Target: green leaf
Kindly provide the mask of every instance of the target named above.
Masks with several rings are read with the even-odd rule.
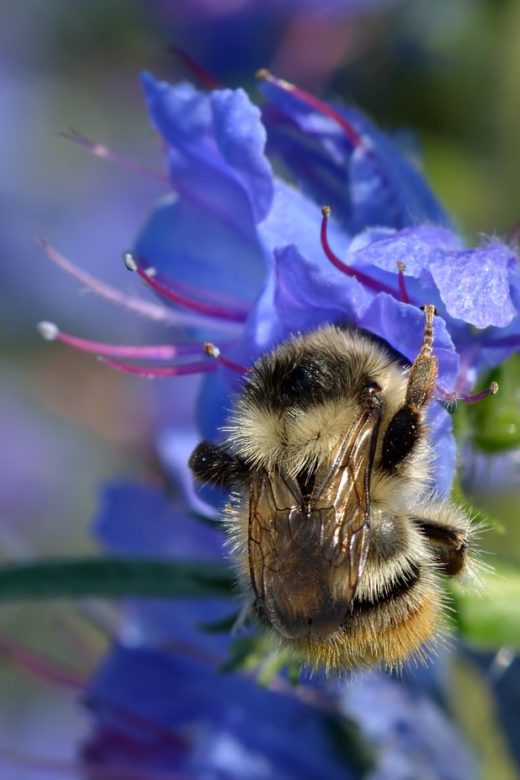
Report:
[[[450,588],[456,608],[455,620],[460,634],[466,639],[476,644],[490,648],[495,648],[505,645],[520,652],[520,568],[504,563],[495,565],[493,570],[482,574],[482,588],[479,592],[464,590],[456,584],[452,584]]]
[[[520,362],[517,355],[515,355],[500,366],[491,371],[478,386],[478,390],[488,387],[491,381],[497,381],[499,385],[498,395],[489,397],[477,403],[468,405],[463,409],[469,428],[469,435],[474,446],[478,449],[489,454],[493,454],[510,450],[520,446]]]
[[[232,593],[233,585],[231,574],[227,568],[219,564],[158,559],[128,558],[88,558],[72,560],[55,560],[10,564],[0,567],[0,602],[42,599],[67,598],[97,598],[148,597],[163,598],[225,596]]]

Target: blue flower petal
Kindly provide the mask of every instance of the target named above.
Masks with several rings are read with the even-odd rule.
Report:
[[[223,559],[224,534],[208,524],[188,515],[184,507],[168,500],[160,486],[122,482],[110,485],[104,490],[94,529],[103,546],[112,554],[139,557],[153,557],[197,561],[204,567],[204,562],[215,562]],[[124,619],[122,632],[127,641],[149,646],[158,646],[177,637],[188,646],[219,653],[223,662],[231,639],[227,632],[212,633],[202,630],[201,626],[223,620],[239,607],[232,599],[198,598],[194,599],[127,599],[123,604]]]
[[[170,502],[160,484],[144,483],[139,484],[132,481],[122,481],[107,485],[101,495],[101,503],[94,524],[94,531],[99,540],[112,554],[177,558],[213,561],[221,557],[222,537],[214,528],[187,515],[176,502]]]
[[[370,228],[357,236],[349,246],[346,261],[365,266],[374,265],[395,275],[398,261],[406,264],[406,275],[420,279],[425,271],[429,272],[434,257],[438,254],[463,249],[463,243],[458,235],[444,227],[432,225],[421,225],[420,227],[406,228],[399,231]],[[425,276],[426,280],[432,277]]]
[[[260,85],[269,102],[264,108],[264,121],[268,128],[268,149],[273,154],[280,157],[290,174],[318,202],[330,204],[338,218],[347,229],[358,231],[370,225],[387,225],[399,228],[426,221],[449,226],[450,220],[419,172],[402,154],[398,146],[376,129],[368,119],[352,109],[334,107],[349,123],[360,140],[356,145],[335,120],[318,112],[291,90],[283,88],[268,79]]]
[[[276,179],[273,204],[270,212],[266,219],[258,225],[259,236],[267,251],[271,253],[275,250],[293,243],[304,257],[314,265],[328,267],[329,263],[322,248],[320,236],[321,226],[321,209],[298,190],[280,179]],[[336,220],[332,220],[329,229],[329,242],[341,252],[348,246],[348,237],[339,227]]]
[[[250,302],[257,296],[265,275],[266,258],[258,239],[254,225],[251,221],[247,232],[245,222],[238,230],[220,214],[213,213],[204,206],[185,198],[176,201],[170,198],[159,203],[135,243],[133,253],[143,261],[174,281],[189,284],[193,290],[200,290],[199,299],[210,301],[215,292],[231,296],[241,301]],[[233,204],[225,204],[223,199],[221,207],[225,205],[231,209]]]
[[[356,279],[344,275],[329,264],[316,266],[304,259],[296,247],[292,245],[275,250],[275,266],[252,316],[249,336],[260,352],[272,348],[279,342],[298,332],[306,332],[328,323],[357,322],[361,313],[367,308],[371,296]]]
[[[334,750],[327,723],[319,710],[301,702],[293,695],[273,692],[242,675],[220,673],[212,659],[199,656],[196,652],[168,653],[116,646],[100,668],[87,693],[87,701],[98,722],[97,733],[87,750],[87,756],[97,746],[98,764],[110,768],[120,734],[131,745],[149,745],[149,751],[129,750],[133,768],[168,768],[173,776],[208,777],[218,780],[270,780],[276,776],[288,780],[313,780],[319,776],[331,780],[354,780],[354,775],[341,755]]]
[[[436,251],[432,260],[430,270],[449,314],[479,328],[485,328],[492,325],[500,327],[508,325],[516,314],[510,295],[510,267],[516,265],[517,261],[511,249],[499,241],[492,241],[479,248],[456,252],[448,252]]]
[[[319,206],[329,205],[345,230],[351,232],[356,229],[352,219],[352,210],[348,188],[349,187],[347,165],[343,155],[331,155],[328,146],[329,135],[335,136],[339,135],[339,131],[328,119],[324,120],[320,115],[312,115],[312,118],[319,118],[318,127],[314,133],[300,116],[294,124],[291,120],[286,123],[277,111],[270,111],[268,104],[264,109],[264,121],[268,130],[268,142],[267,147],[269,154],[282,161],[291,180]]]
[[[405,157],[399,148],[390,138],[380,131],[363,115],[348,109],[339,108],[340,112],[362,133],[363,144],[354,150],[350,164],[350,175],[353,209],[353,221],[359,230],[368,225],[386,224],[400,228],[425,222],[449,226],[452,222],[416,166]],[[380,218],[383,214],[385,221]]]
[[[370,780],[406,780],[413,778],[434,778],[438,780],[473,780],[478,777],[477,767],[467,747],[459,734],[438,705],[419,692],[410,691],[405,685],[377,671],[358,675],[345,690],[343,697],[343,709],[358,722],[362,729],[378,746],[379,761],[377,767],[370,775]]]
[[[432,403],[428,410],[427,419],[430,443],[432,447],[433,457],[431,465],[431,480],[437,494],[441,497],[446,497],[450,494],[456,467],[457,448],[453,431],[452,416],[438,403]]]
[[[266,141],[266,132],[261,120],[260,110],[253,105],[244,91],[240,89],[234,91],[229,90],[215,91],[211,94],[215,138],[221,153],[243,185],[251,202],[254,218],[257,223],[269,213],[273,196],[273,179],[270,164],[264,152]]]
[[[180,487],[187,507],[199,515],[216,520],[220,519],[227,499],[227,494],[222,490],[205,485],[201,486],[197,484],[188,465],[189,459],[193,451],[202,438],[195,427],[186,430],[176,426],[172,428],[164,428],[158,433],[157,444],[158,452],[168,472]],[[220,407],[216,407],[215,411],[219,412],[218,417],[220,427],[224,422],[224,416]],[[215,441],[218,436],[212,435],[209,440]]]
[[[241,89],[234,92],[227,90],[214,92],[209,95],[186,84],[174,86],[156,80],[146,72],[141,78],[152,120],[157,130],[166,142],[168,159],[173,185],[176,191],[202,204],[215,214],[222,214],[222,204],[234,206],[227,216],[235,226],[259,220],[265,216],[270,204],[272,175],[270,165],[264,153],[265,130],[261,122],[259,110],[252,104]]]
[[[424,326],[425,322],[424,313],[417,307],[402,303],[386,293],[381,293],[376,296],[359,321],[360,326],[383,338],[396,350],[412,362],[419,352],[423,342]],[[438,359],[439,365],[438,385],[447,391],[451,390],[457,376],[459,364],[459,360],[450,335],[445,323],[441,317],[434,317],[434,353]]]

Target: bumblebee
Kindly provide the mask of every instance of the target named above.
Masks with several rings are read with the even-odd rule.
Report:
[[[437,360],[432,353],[434,306],[426,306],[423,345],[411,366],[384,342],[364,330],[328,325],[308,334],[295,336],[260,358],[247,374],[225,430],[226,438],[222,446],[202,441],[191,455],[190,464],[196,478],[231,491],[225,519],[241,588],[261,621],[306,664],[329,669],[347,669],[375,665],[397,667],[409,656],[421,657],[443,630],[443,576],[458,577],[467,567],[472,530],[469,517],[451,501],[435,498],[431,485],[432,449],[424,416],[433,396],[437,375]]]

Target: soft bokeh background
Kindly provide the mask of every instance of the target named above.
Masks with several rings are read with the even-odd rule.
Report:
[[[142,103],[137,74],[144,67],[169,80],[189,75],[168,46],[179,46],[222,82],[254,88],[253,72],[262,65],[311,89],[352,101],[422,154],[427,177],[469,239],[479,233],[507,235],[520,217],[520,90],[520,4],[514,0],[480,0],[335,2],[178,0],[89,0],[29,0],[19,3],[0,1],[0,88],[2,115],[0,126],[0,556],[11,560],[40,554],[71,555],[92,549],[88,528],[100,483],[114,476],[153,473],[152,436],[157,421],[154,396],[183,393],[182,380],[161,387],[110,372],[94,360],[56,344],[47,345],[37,336],[34,323],[47,318],[84,337],[145,343],[148,325],[81,291],[79,285],[50,264],[33,243],[43,235],[81,266],[128,291],[140,289],[119,259],[164,188],[159,181],[93,157],[58,134],[71,127],[137,161],[159,168],[160,158]],[[69,762],[87,724],[75,702],[76,683],[89,674],[117,619],[111,606],[54,604],[46,606],[1,607],[0,617],[0,777],[28,780],[43,777],[43,765],[30,767],[29,755]],[[487,777],[514,778],[517,774],[489,693],[496,676],[508,673],[490,657],[460,661],[454,700],[460,721],[474,743]],[[474,497],[502,520],[502,533],[487,533],[484,547],[519,563],[518,460],[509,459],[506,471],[471,455],[466,459],[466,484],[480,483]],[[66,685],[41,681],[39,673],[19,670],[9,655],[14,638],[52,655],[74,671]],[[514,408],[520,406],[516,384],[506,387]],[[49,777],[62,765],[47,765]]]

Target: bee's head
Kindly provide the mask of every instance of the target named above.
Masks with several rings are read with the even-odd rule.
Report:
[[[393,414],[404,399],[405,368],[387,348],[368,334],[358,330],[327,326],[319,330],[291,339],[257,361],[247,379],[243,393],[238,400],[227,431],[230,445],[237,454],[255,467],[271,468],[282,465],[294,474],[309,469],[332,452],[348,430],[369,406],[380,405],[382,417]]]

